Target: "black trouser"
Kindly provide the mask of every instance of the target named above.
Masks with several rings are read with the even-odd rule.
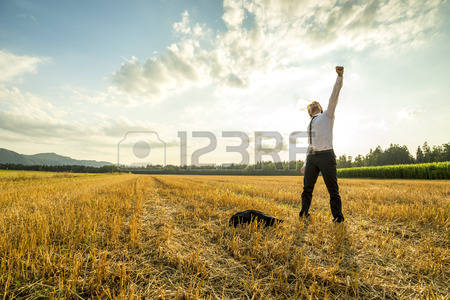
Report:
[[[304,180],[304,184],[302,196],[302,211],[307,214],[309,210],[312,198],[312,193],[320,171],[321,172],[328,191],[330,196],[330,205],[333,218],[342,217],[341,199],[339,193],[339,189],[337,181],[336,160],[334,151],[330,150],[325,152],[320,152],[307,155],[307,163],[305,169]]]

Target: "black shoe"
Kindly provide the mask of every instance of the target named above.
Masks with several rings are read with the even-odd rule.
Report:
[[[339,217],[335,217],[333,220],[334,223],[341,223],[345,221],[343,220],[345,220],[343,216],[337,216]]]
[[[302,218],[302,217],[309,218],[310,216],[310,214],[309,213],[302,210],[301,210],[299,214],[299,217]]]

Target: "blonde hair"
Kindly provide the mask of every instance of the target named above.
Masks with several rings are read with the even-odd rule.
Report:
[[[311,116],[316,114],[319,113],[323,112],[322,108],[319,102],[315,101],[312,101],[312,103],[308,104],[307,107],[308,112],[310,115]]]

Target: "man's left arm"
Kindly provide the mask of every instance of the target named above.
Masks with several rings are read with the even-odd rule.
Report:
[[[331,95],[329,101],[326,113],[328,117],[333,118],[334,116],[335,110],[337,105],[339,94],[343,84],[343,77],[344,67],[340,66],[336,66],[336,71],[338,75]]]

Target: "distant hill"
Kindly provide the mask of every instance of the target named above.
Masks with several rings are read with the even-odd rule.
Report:
[[[66,156],[62,156],[55,153],[41,153],[32,155],[28,155],[20,154],[16,152],[6,149],[0,147],[0,164],[11,164],[34,165],[61,166],[66,165],[75,165],[95,167],[101,167],[107,165],[112,165],[112,163],[104,161],[86,160],[77,160]]]

